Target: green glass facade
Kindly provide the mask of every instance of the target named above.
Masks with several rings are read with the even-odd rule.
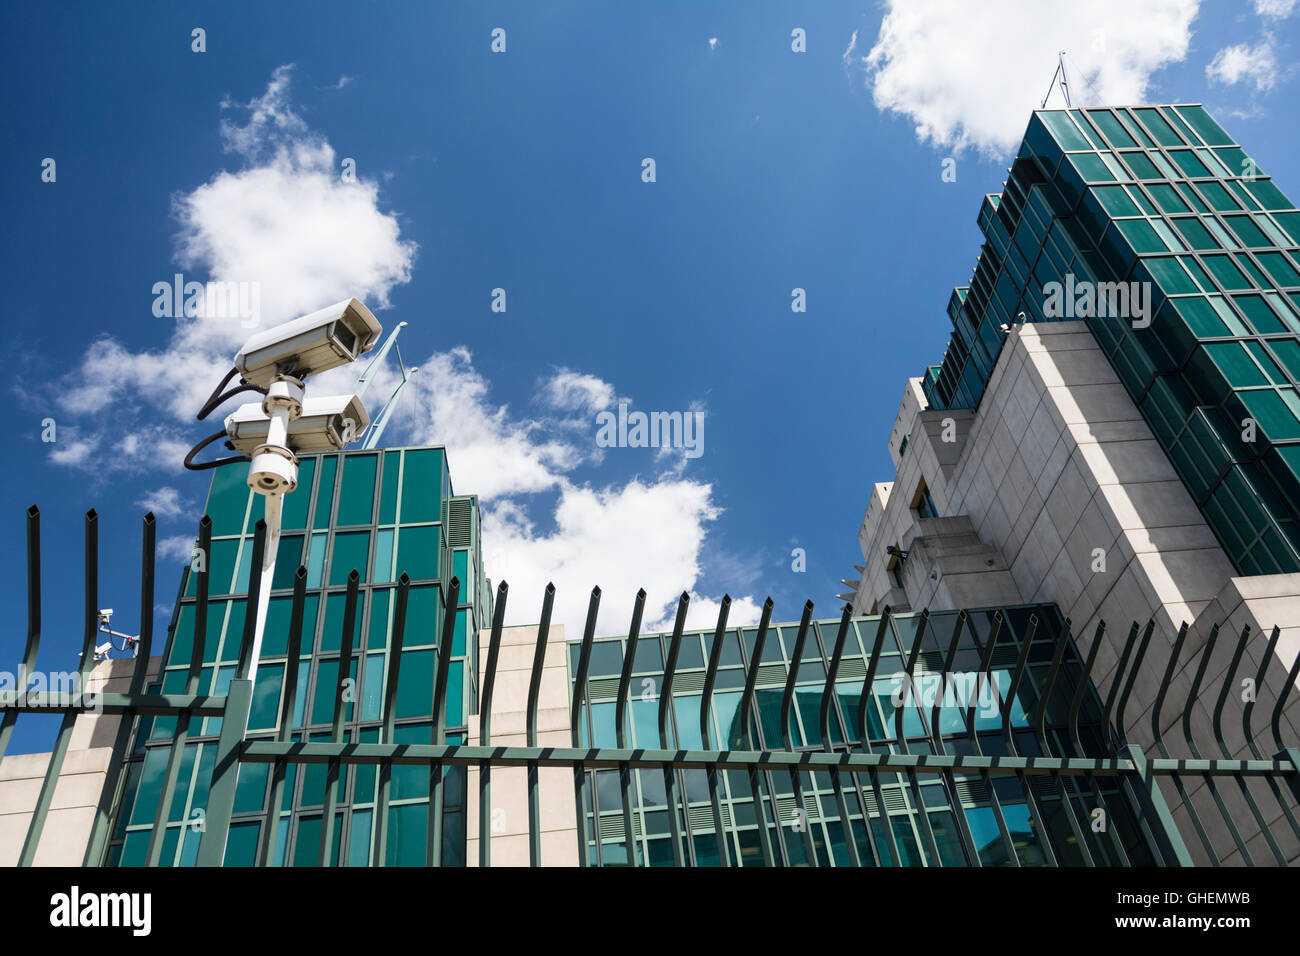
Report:
[[[377,742],[393,622],[395,585],[403,571],[412,578],[396,703],[396,743],[431,743],[433,673],[444,612],[443,583],[455,574],[461,582],[448,677],[447,742],[463,741],[467,715],[476,711],[477,637],[490,615],[491,588],[482,571],[477,499],[453,495],[444,448],[426,447],[303,456],[297,490],[285,498],[282,534],[247,734],[248,741],[275,737],[288,666],[297,667],[297,690],[291,741],[328,741],[338,686],[346,582],[354,567],[361,577],[352,650],[352,700],[345,715],[345,741]],[[234,465],[215,470],[205,512],[212,519],[207,626],[198,694],[224,695],[237,669],[244,625],[254,527],[263,514],[263,499],[247,489],[247,468]],[[108,859],[112,865],[143,865],[178,719],[144,717],[139,720]],[[160,863],[186,866],[194,862],[221,717],[193,719],[169,813]],[[280,865],[316,865],[328,768],[323,764],[287,765],[275,858]],[[390,865],[424,864],[429,792],[428,768],[398,765],[392,770],[387,849]],[[374,825],[376,767],[349,767],[339,775],[333,845],[336,865],[367,865]],[[252,865],[266,817],[271,764],[242,764],[225,858],[227,865]],[[193,645],[197,574],[186,568],[163,657],[160,691],[184,693]],[[444,777],[445,864],[463,865],[465,845],[465,770],[452,767]],[[300,659],[287,661],[292,583],[300,563],[308,573]]]
[[[978,408],[1005,337],[1003,325],[1070,317],[1045,314],[1049,283],[1150,283],[1149,326],[1138,329],[1129,317],[1090,316],[1087,323],[1240,574],[1300,571],[1300,216],[1300,212],[1200,105],[1177,105],[1036,112],[1001,194],[987,196],[977,220],[986,239],[970,286],[954,290],[947,309],[955,329],[941,365],[929,369],[923,385],[931,409]]]
[[[1100,802],[1113,814],[1108,831],[1089,844],[1094,864],[1150,865],[1152,856],[1115,780],[1039,777],[1031,784],[1042,818],[1037,819],[1021,779],[958,772],[915,777],[894,773],[843,775],[851,831],[864,865],[895,866],[884,827],[891,827],[902,865],[972,866],[971,849],[985,866],[1011,864],[990,797],[990,783],[1020,865],[1043,865],[1042,840],[1049,840],[1055,860],[1070,866],[1084,863],[1067,814],[1086,822]],[[710,707],[708,740],[702,739],[700,711],[715,629],[684,633],[673,680],[668,746],[686,749],[741,749],[747,722],[755,749],[782,750],[781,707],[799,624],[771,625],[758,662],[754,697],[748,713],[742,713],[743,691],[757,642],[756,626],[726,629]],[[767,826],[778,865],[808,865],[806,826],[819,865],[849,866],[847,838],[828,772],[799,772],[806,814],[798,818],[794,782],[783,772],[759,773],[760,818],[748,773],[722,770],[718,776],[729,860],[744,866],[763,866],[758,827]],[[894,698],[919,631],[922,635],[916,674],[942,672],[959,612],[932,613],[923,629],[919,613],[892,616],[867,709],[869,753],[934,754],[929,701],[903,698],[901,741]],[[1000,609],[1006,618],[991,653],[991,669],[1000,691],[1007,691],[1032,618],[1036,616],[1026,670],[1010,710],[1015,746],[1024,757],[1045,752],[1026,714],[1037,710],[1064,622],[1054,604]],[[823,751],[819,712],[839,620],[813,622],[799,659],[789,731],[797,751]],[[881,618],[854,618],[836,679],[829,729],[835,752],[864,752],[855,717]],[[627,638],[613,637],[594,641],[579,726],[580,746],[615,747],[618,686]],[[659,748],[658,694],[672,635],[648,633],[637,640],[627,712],[628,747]],[[595,770],[585,789],[589,864],[628,865],[619,770]],[[663,773],[633,769],[630,800],[637,865],[674,865]],[[706,770],[677,770],[676,792],[687,804],[684,853],[692,865],[717,866],[718,854]],[[1051,753],[1075,753],[1065,729],[1075,689],[1083,678],[1083,665],[1070,639],[1050,695],[1045,728]],[[975,672],[993,632],[996,609],[971,612],[958,644],[951,671]],[[962,709],[951,696],[940,706],[938,731],[946,754],[975,754]],[[1000,717],[977,709],[973,722],[979,751],[990,757],[1009,754]],[[1102,751],[1102,707],[1091,686],[1082,698],[1081,739],[1087,754]],[[569,645],[570,684],[578,670],[579,645]],[[971,840],[964,840],[954,810],[959,810]],[[872,782],[879,784],[884,814]]]

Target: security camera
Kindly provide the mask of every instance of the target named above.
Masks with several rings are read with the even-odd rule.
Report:
[[[301,411],[297,418],[290,421],[287,427],[287,448],[297,455],[340,450],[361,435],[369,425],[370,420],[361,398],[353,394],[321,397],[306,397],[301,402]],[[235,451],[250,455],[267,441],[271,420],[260,403],[246,403],[225,419],[226,432]]]
[[[359,300],[352,298],[256,334],[247,341],[235,358],[234,363],[243,380],[250,384],[266,388],[278,374],[289,374],[299,379],[350,363],[373,348],[382,333],[382,326]]]

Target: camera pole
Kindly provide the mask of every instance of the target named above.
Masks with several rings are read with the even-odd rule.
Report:
[[[288,446],[288,423],[301,416],[304,393],[304,382],[289,375],[279,374],[272,381],[261,407],[269,419],[266,441],[254,449],[251,458],[248,480],[249,487],[265,497],[266,536],[255,616],[255,622],[248,677],[251,683],[255,684],[281,532],[283,495],[294,491],[297,487],[299,464],[297,457]]]

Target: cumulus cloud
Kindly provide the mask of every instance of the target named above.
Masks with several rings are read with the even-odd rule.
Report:
[[[189,516],[191,512],[190,503],[181,497],[180,492],[172,487],[164,486],[147,493],[140,499],[135,502],[136,506],[151,512],[159,519],[168,519]]]
[[[163,559],[172,559],[188,563],[193,557],[197,539],[192,535],[177,535],[164,538],[157,541],[156,550],[157,557]],[[162,609],[164,613],[170,612],[171,608],[164,605]]]
[[[139,320],[172,326],[163,348],[137,350],[109,334],[92,343],[60,394],[60,405],[82,423],[81,444],[53,452],[52,459],[62,464],[89,467],[90,450],[118,429],[124,406],[145,406],[155,420],[160,415],[177,423],[168,429],[169,438],[182,452],[159,457],[177,467],[193,440],[178,425],[190,421],[254,326],[267,327],[356,294],[375,310],[388,307],[391,290],[409,281],[416,250],[414,243],[402,239],[395,215],[382,210],[377,183],[362,176],[344,182],[332,147],[294,112],[290,103],[291,67],[278,67],[263,94],[242,105],[223,101],[222,141],[227,151],[243,161],[235,171],[224,170],[192,190],[173,196],[172,214],[179,225],[174,258],[186,281],[198,281],[210,288],[232,283],[257,291],[258,315],[252,316],[228,308],[164,318],[141,316]],[[158,280],[171,284],[174,268],[160,265]]]
[[[1063,0],[1026,3],[1016,0],[902,2],[890,0],[874,47],[858,61],[877,108],[909,119],[920,141],[957,152],[972,149],[988,156],[1004,156],[1018,145],[1031,111],[1039,106],[1062,50],[1066,50],[1074,102],[1134,103],[1146,100],[1152,73],[1186,56],[1199,0],[1096,0],[1086,4]],[[856,47],[856,38],[845,52],[846,63]]]
[[[1284,19],[1289,17],[1296,8],[1298,0],[1255,0],[1254,5],[1256,13],[1263,18],[1272,19]]]
[[[469,349],[457,348],[427,359],[412,386],[416,396],[404,411],[402,423],[413,430],[416,440],[446,444],[457,491],[478,493],[484,509],[483,549],[489,576],[510,583],[507,623],[535,623],[546,583],[556,584],[555,623],[563,623],[570,638],[580,637],[592,586],[602,587],[601,634],[626,629],[637,589],[647,589],[646,630],[669,628],[678,597],[684,590],[694,596],[688,618],[691,627],[704,627],[716,620],[720,596],[702,590],[702,553],[710,529],[722,512],[713,502],[713,486],[684,477],[678,463],[663,463],[649,450],[628,450],[627,454],[644,455],[647,468],[660,467],[657,476],[601,485],[577,481],[573,473],[579,466],[594,460],[594,420],[586,417],[587,430],[574,429],[571,422],[544,413],[555,408],[589,413],[614,401],[614,386],[595,376],[561,368],[541,382],[534,402],[541,414],[517,412],[491,399],[491,385],[474,366]],[[759,608],[751,596],[736,594],[729,619],[740,624],[756,622]],[[544,511],[545,525],[535,517],[540,492],[550,492],[556,503]]]
[[[616,400],[613,386],[594,376],[565,369],[561,369],[546,381],[543,394],[548,402],[556,409],[589,413],[608,408]]]
[[[1274,39],[1267,35],[1257,45],[1239,44],[1220,49],[1206,69],[1206,77],[1212,81],[1228,85],[1251,83],[1258,92],[1266,92],[1276,85],[1278,78],[1278,67]]]
[[[710,485],[677,478],[664,478],[654,482],[634,480],[622,486],[596,489],[562,481],[554,529],[540,534],[521,508],[510,506],[489,510],[484,522],[485,562],[495,577],[509,581],[508,620],[519,623],[536,621],[545,584],[552,582],[557,585],[555,619],[565,624],[568,637],[580,637],[592,585],[602,587],[599,634],[626,633],[637,589],[647,590],[645,630],[649,632],[671,628],[679,596],[684,590],[694,596],[688,612],[688,627],[704,627],[716,621],[720,600],[701,596],[695,589],[701,573],[700,552],[710,523],[719,516]],[[752,598],[743,595],[731,608],[731,623],[756,622],[759,610]]]

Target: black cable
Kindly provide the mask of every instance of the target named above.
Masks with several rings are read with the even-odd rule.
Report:
[[[218,439],[225,438],[227,434],[224,429],[214,433],[201,441],[190,450],[184,461],[184,465],[187,469],[197,471],[215,468],[229,463],[250,461],[251,457],[247,455],[234,456],[197,464],[193,462],[194,457],[204,448]]]
[[[196,418],[201,421],[214,410],[234,395],[249,391],[254,391],[262,394],[266,394],[267,389],[241,380],[241,384],[223,393],[222,390],[237,372],[237,368],[232,368],[217,386],[197,414]]]

